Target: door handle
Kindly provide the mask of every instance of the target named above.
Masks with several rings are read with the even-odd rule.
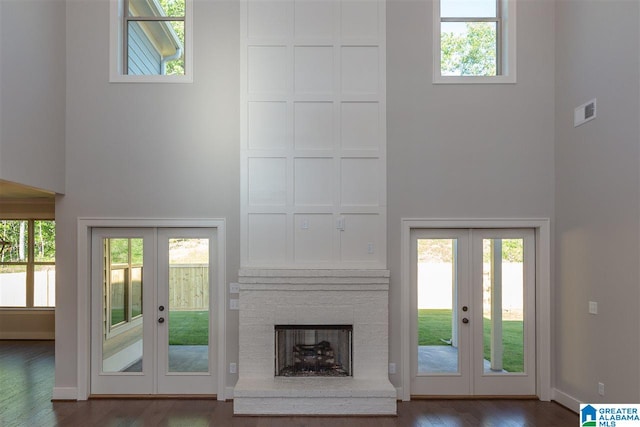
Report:
[[[467,318],[463,318],[462,321],[464,324],[468,324],[469,323],[469,319]]]
[[[163,317],[159,317],[161,318],[158,318],[158,323],[164,323],[165,319]]]
[[[164,311],[165,307],[162,305],[160,305],[158,309],[160,310],[158,311],[162,311],[160,312]]]

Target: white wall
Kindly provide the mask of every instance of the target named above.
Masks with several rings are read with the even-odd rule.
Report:
[[[554,215],[554,1],[522,1],[518,3],[517,17],[518,74],[516,85],[432,85],[432,2],[422,0],[389,0],[387,4],[388,198],[388,261],[391,272],[390,311],[390,362],[400,363],[400,313],[406,308],[400,307],[401,237],[400,218],[550,218]],[[400,374],[391,377],[394,384],[400,387]]]
[[[406,217],[553,217],[557,205],[557,250],[554,330],[557,388],[582,400],[597,402],[595,382],[606,383],[606,401],[637,401],[639,397],[638,330],[639,185],[638,3],[631,1],[521,1],[518,6],[518,83],[514,85],[440,86],[431,84],[431,2],[423,0],[389,0],[387,4],[387,83],[388,265],[391,270],[390,362],[400,363],[400,219]],[[239,4],[235,1],[195,1],[195,79],[192,85],[108,84],[108,1],[67,1],[66,164],[66,196],[57,198],[58,250],[58,293],[56,387],[76,387],[76,217],[225,217],[227,221],[227,282],[235,280],[240,261],[239,200]],[[576,130],[570,125],[573,107],[597,95],[598,119]],[[237,313],[228,314],[228,360],[237,360]],[[7,19],[5,0],[2,11],[2,63],[10,46],[7,29],[20,30]],[[29,90],[31,78],[13,79],[3,67],[1,87],[4,102],[10,80]],[[587,300],[599,301],[601,315],[587,316]],[[61,89],[55,82],[42,89],[48,101]],[[1,156],[6,159],[4,121],[7,108],[4,104]],[[41,178],[40,172],[29,167],[27,183]],[[25,41],[25,46],[41,54],[41,48]],[[40,3],[50,16],[60,13]],[[52,149],[51,159],[64,150]],[[554,56],[556,28],[558,52]],[[400,375],[391,378],[400,386]]]
[[[65,2],[61,0],[1,0],[0,6],[0,179],[63,194],[65,186],[64,172],[65,114]]]
[[[235,1],[194,1],[194,84],[108,84],[109,1],[104,0],[88,1],[78,0],[67,3],[67,105],[66,196],[58,198],[56,207],[58,264],[58,300],[56,330],[56,387],[76,387],[76,282],[76,226],[78,217],[201,218],[227,218],[227,281],[236,281],[239,264],[239,49],[239,4]],[[228,317],[230,361],[237,360],[237,312],[231,312]]]
[[[638,402],[640,398],[639,333],[639,283],[638,260],[640,256],[639,161],[640,132],[638,128],[640,94],[639,45],[639,6],[637,1],[565,1],[557,2],[556,93],[556,253],[555,368],[556,389],[582,402]],[[593,98],[597,98],[597,119],[577,128],[573,128],[573,109]],[[599,315],[587,314],[588,301],[598,301]],[[605,383],[605,397],[597,394],[597,382]]]

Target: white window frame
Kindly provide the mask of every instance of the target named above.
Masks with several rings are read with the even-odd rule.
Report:
[[[104,246],[104,239],[120,238],[129,240],[129,250],[128,263],[124,264],[113,264],[111,261],[111,254],[105,250],[104,259],[108,261],[105,265],[105,270],[110,273],[105,276],[106,280],[106,291],[109,296],[106,301],[107,311],[105,330],[107,338],[120,334],[142,324],[142,312],[136,316],[131,315],[132,307],[132,290],[131,269],[139,267],[144,268],[143,264],[139,265],[131,261],[131,239],[138,237],[108,237],[103,239]],[[124,321],[114,325],[111,324],[112,320],[111,294],[112,281],[111,280],[111,275],[114,265],[120,265],[126,272],[125,294],[127,299],[127,309]],[[110,247],[105,245],[105,249]]]
[[[123,69],[123,25],[124,21],[123,17],[124,11],[123,4],[124,0],[110,0],[110,36],[109,59],[109,82],[114,83],[193,83],[193,0],[185,0],[184,33],[185,40],[184,45],[185,75],[134,75],[124,74]]]
[[[35,221],[50,221],[55,223],[55,219],[47,217],[39,218],[35,217],[17,218],[8,217],[1,217],[2,220],[15,221],[23,221],[27,223],[27,261],[8,261],[0,263],[0,266],[22,266],[26,267],[25,276],[26,306],[0,306],[0,310],[12,309],[25,310],[55,310],[55,305],[49,306],[35,306],[35,268],[42,266],[53,266],[55,269],[56,261],[35,261]]]
[[[499,46],[498,59],[499,63],[497,68],[501,74],[494,76],[442,76],[441,71],[441,29],[440,0],[433,0],[433,84],[512,84],[516,82],[516,0],[498,0],[498,21],[500,26],[498,30]],[[477,21],[483,21],[479,17]]]

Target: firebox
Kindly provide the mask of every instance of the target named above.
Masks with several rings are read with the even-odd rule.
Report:
[[[352,341],[353,325],[275,325],[275,375],[290,377],[311,377],[315,376],[332,377],[345,377],[352,376]]]

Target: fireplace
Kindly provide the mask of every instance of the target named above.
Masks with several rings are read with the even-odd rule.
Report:
[[[294,377],[347,377],[352,376],[352,341],[353,325],[275,325],[275,376]]]
[[[296,270],[242,269],[239,273],[240,295],[238,380],[234,388],[234,415],[274,415],[295,414],[318,415],[388,415],[396,413],[396,390],[388,378],[388,300],[389,272],[385,270]]]

